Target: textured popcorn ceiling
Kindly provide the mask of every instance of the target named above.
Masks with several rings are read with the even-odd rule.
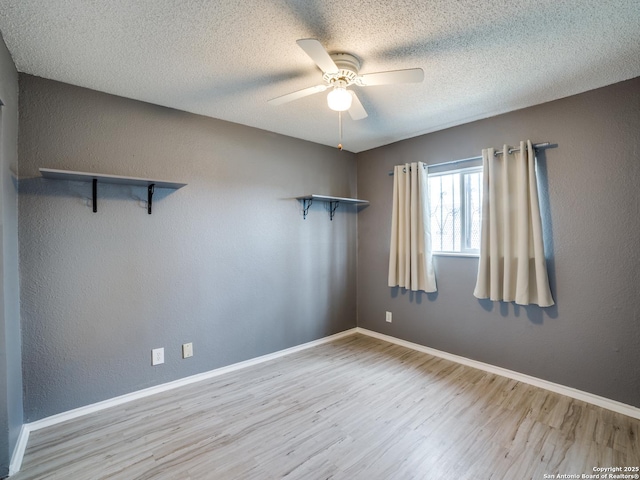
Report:
[[[321,83],[321,72],[296,43],[297,38],[317,38],[331,52],[348,52],[362,59],[361,73],[417,67],[425,70],[425,82],[418,84],[357,88],[357,92],[370,117],[356,122],[344,116],[344,143],[346,150],[357,152],[432,131],[590,90],[640,75],[640,0],[435,0],[429,1],[233,0],[0,0],[0,30],[19,70],[34,75],[259,128],[331,146],[338,144],[338,114],[327,109],[325,92],[277,107],[266,104],[268,99]]]

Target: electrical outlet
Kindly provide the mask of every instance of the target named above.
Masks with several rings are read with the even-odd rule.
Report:
[[[152,366],[158,365],[164,363],[164,348],[155,348],[157,349],[152,349]]]
[[[182,345],[182,352],[183,358],[188,358],[193,356],[193,344],[191,343],[186,343]]]
[[[392,312],[388,311],[386,311],[386,322],[391,323],[392,323]]]

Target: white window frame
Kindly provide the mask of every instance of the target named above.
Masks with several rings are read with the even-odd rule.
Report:
[[[447,170],[439,170],[433,173],[428,174],[429,180],[434,177],[456,174],[460,174],[460,183],[459,188],[461,200],[460,202],[459,213],[461,217],[461,232],[460,251],[447,251],[433,250],[432,255],[445,256],[474,257],[479,257],[480,249],[474,249],[469,247],[470,239],[468,235],[471,219],[468,213],[470,209],[469,204],[470,199],[465,188],[465,180],[467,174],[478,173],[482,173],[483,169],[482,165],[472,165],[474,166],[452,168]],[[434,239],[432,247],[437,243]]]

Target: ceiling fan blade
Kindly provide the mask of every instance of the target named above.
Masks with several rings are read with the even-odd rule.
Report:
[[[361,86],[371,86],[392,84],[405,83],[418,83],[423,81],[424,77],[424,71],[420,68],[409,69],[383,72],[362,75],[358,77],[357,84]]]
[[[300,39],[296,42],[318,66],[324,73],[336,73],[340,70],[338,68],[328,53],[319,41],[315,39]]]
[[[348,90],[352,97],[352,102],[351,106],[348,111],[350,117],[354,120],[359,120],[367,117],[368,115],[362,104],[357,96],[354,91]]]
[[[267,103],[274,105],[279,105],[293,101],[313,94],[325,91],[329,87],[325,84],[322,84],[300,90],[281,96],[268,100]]]

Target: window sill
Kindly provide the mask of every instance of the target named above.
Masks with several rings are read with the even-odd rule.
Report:
[[[462,257],[479,258],[479,253],[473,253],[453,252],[434,252],[431,254],[435,256],[452,257]]]

